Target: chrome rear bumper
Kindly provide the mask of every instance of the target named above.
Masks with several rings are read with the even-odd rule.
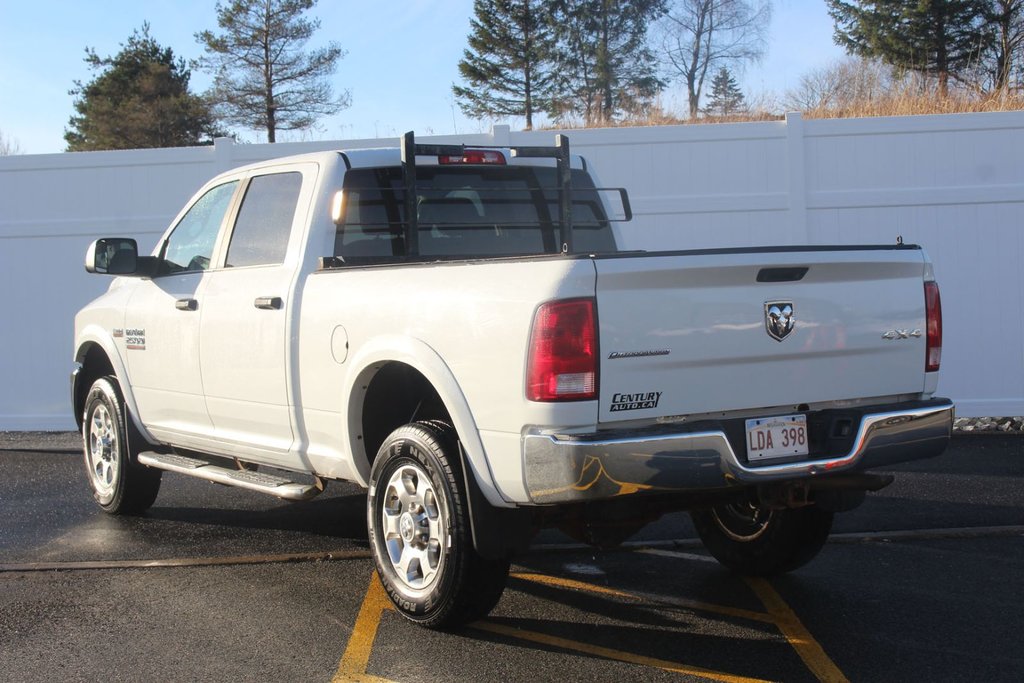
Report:
[[[613,439],[599,434],[566,436],[529,433],[523,439],[523,450],[527,489],[534,503],[561,503],[599,500],[634,494],[687,491],[806,478],[841,472],[850,472],[939,455],[946,447],[951,435],[955,405],[948,399],[934,399],[915,403],[907,408],[863,413],[850,450],[846,453],[778,464],[752,465],[735,452],[723,431],[713,429],[668,433],[632,434]]]

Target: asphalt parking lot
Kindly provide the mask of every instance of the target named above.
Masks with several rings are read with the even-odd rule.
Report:
[[[644,530],[624,550],[601,552],[579,548],[555,532],[546,532],[516,564],[504,597],[489,617],[457,633],[434,633],[409,625],[388,606],[368,557],[362,492],[355,486],[333,486],[317,500],[295,504],[168,474],[154,508],[142,517],[112,518],[93,505],[77,451],[69,438],[0,440],[0,681],[102,680],[417,681],[757,681],[1022,680],[1024,671],[1024,437],[974,436],[957,438],[941,458],[894,469],[898,481],[852,512],[839,516],[830,542],[814,562],[789,576],[771,580],[745,580],[722,569],[702,551],[685,515],[671,515]]]

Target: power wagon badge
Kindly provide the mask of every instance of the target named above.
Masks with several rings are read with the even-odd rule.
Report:
[[[614,393],[610,410],[612,412],[636,410],[657,408],[662,392],[648,392],[646,393]]]

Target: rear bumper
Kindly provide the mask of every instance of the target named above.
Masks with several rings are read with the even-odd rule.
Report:
[[[752,465],[734,449],[723,429],[702,429],[695,425],[689,430],[634,432],[612,435],[599,434],[567,436],[528,433],[523,442],[526,487],[533,502],[541,504],[594,501],[632,494],[692,491],[815,477],[827,474],[856,472],[881,466],[939,455],[945,450],[951,436],[954,407],[949,399],[933,399],[894,406],[873,406],[858,412],[859,424],[848,451],[824,455],[819,453],[794,462]]]

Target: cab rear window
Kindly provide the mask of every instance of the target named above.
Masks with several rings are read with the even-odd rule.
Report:
[[[559,206],[555,168],[514,166],[419,167],[416,172],[416,198],[419,252],[422,258],[467,258],[550,254],[558,252]],[[336,234],[334,255],[352,263],[394,260],[405,258],[405,200],[401,167],[351,169],[344,178],[345,210]],[[616,249],[610,224],[590,177],[583,171],[573,170],[573,233],[576,252],[613,253]]]

